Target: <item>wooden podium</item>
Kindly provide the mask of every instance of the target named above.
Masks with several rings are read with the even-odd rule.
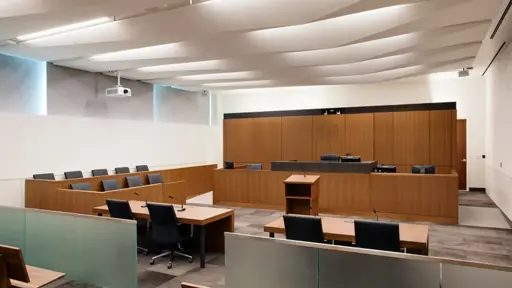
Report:
[[[317,216],[318,214],[319,180],[320,176],[310,175],[292,175],[284,181],[285,187],[286,214],[299,214]]]

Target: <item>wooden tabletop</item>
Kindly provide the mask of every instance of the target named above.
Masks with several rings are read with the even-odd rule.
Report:
[[[176,214],[178,219],[181,223],[197,225],[205,225],[223,218],[231,216],[234,217],[234,210],[232,209],[219,208],[209,207],[195,206],[185,205],[186,209],[187,210],[180,212],[176,210],[181,206],[177,205],[174,205]],[[142,201],[129,201],[131,208],[132,212],[136,218],[140,218],[149,219],[149,213],[146,207],[142,207],[146,203]],[[104,215],[108,215],[109,213],[107,205],[97,207],[93,208],[93,213],[101,213]]]
[[[354,220],[342,218],[321,217],[324,234],[325,239],[330,240],[348,241],[355,242],[355,237]],[[413,248],[426,249],[428,245],[428,234],[429,232],[428,225],[413,224],[407,223],[399,223],[399,229],[401,245],[402,247]],[[283,217],[282,217],[264,226],[264,231],[269,233],[284,234],[285,232]]]
[[[30,282],[26,283],[11,279],[11,282],[14,287],[25,288],[39,288],[51,283],[65,276],[65,273],[58,272],[50,270],[40,268],[28,265],[26,265],[27,271],[29,275]]]
[[[292,175],[285,180],[284,179],[284,183],[289,184],[312,184],[316,182],[320,177],[321,176],[313,175]]]

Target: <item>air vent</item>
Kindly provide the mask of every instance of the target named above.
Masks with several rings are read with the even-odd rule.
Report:
[[[500,18],[493,32],[490,37],[490,39],[494,39],[503,22],[509,11],[512,5],[512,0],[509,0],[509,2],[503,13]]]

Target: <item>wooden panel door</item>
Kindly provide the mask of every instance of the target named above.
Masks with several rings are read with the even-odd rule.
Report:
[[[315,161],[319,161],[322,154],[337,154],[344,155],[346,150],[344,146],[345,128],[345,115],[323,115],[321,116],[313,116],[313,157]]]
[[[458,164],[457,166],[459,182],[459,190],[467,190],[467,169],[466,140],[466,136],[467,122],[465,119],[457,120],[457,150]]]
[[[430,116],[430,111],[415,111],[411,112],[394,112],[394,159],[396,165],[416,165],[429,164],[430,160],[429,146],[430,146],[429,136],[430,132],[429,128]]]
[[[313,116],[294,116],[292,117],[282,117],[281,136],[282,137],[281,144],[281,152],[282,160],[313,161]]]
[[[379,164],[390,165],[395,164],[394,159],[394,146],[393,112],[387,112],[383,113],[374,113],[374,148],[375,160],[379,162]]]
[[[265,118],[252,118],[252,141],[250,145],[252,153],[252,158],[248,161],[242,161],[244,162],[261,163],[281,160],[281,117],[269,117]]]
[[[441,110],[439,111],[430,111],[430,164],[438,166],[451,166],[452,160],[451,149],[452,151],[452,135],[454,129],[452,129],[453,116],[452,110]]]
[[[363,114],[349,114],[345,116],[345,150],[353,156],[361,156],[362,161],[374,161],[374,113],[365,113]]]
[[[254,159],[253,152],[253,130],[252,119],[249,118],[245,119],[236,119],[224,120],[223,132],[224,134],[224,161],[245,162],[250,162]]]

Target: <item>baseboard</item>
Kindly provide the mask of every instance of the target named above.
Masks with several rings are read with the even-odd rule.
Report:
[[[484,192],[484,193],[486,192],[486,188],[478,187],[469,187],[469,191],[472,192]]]

